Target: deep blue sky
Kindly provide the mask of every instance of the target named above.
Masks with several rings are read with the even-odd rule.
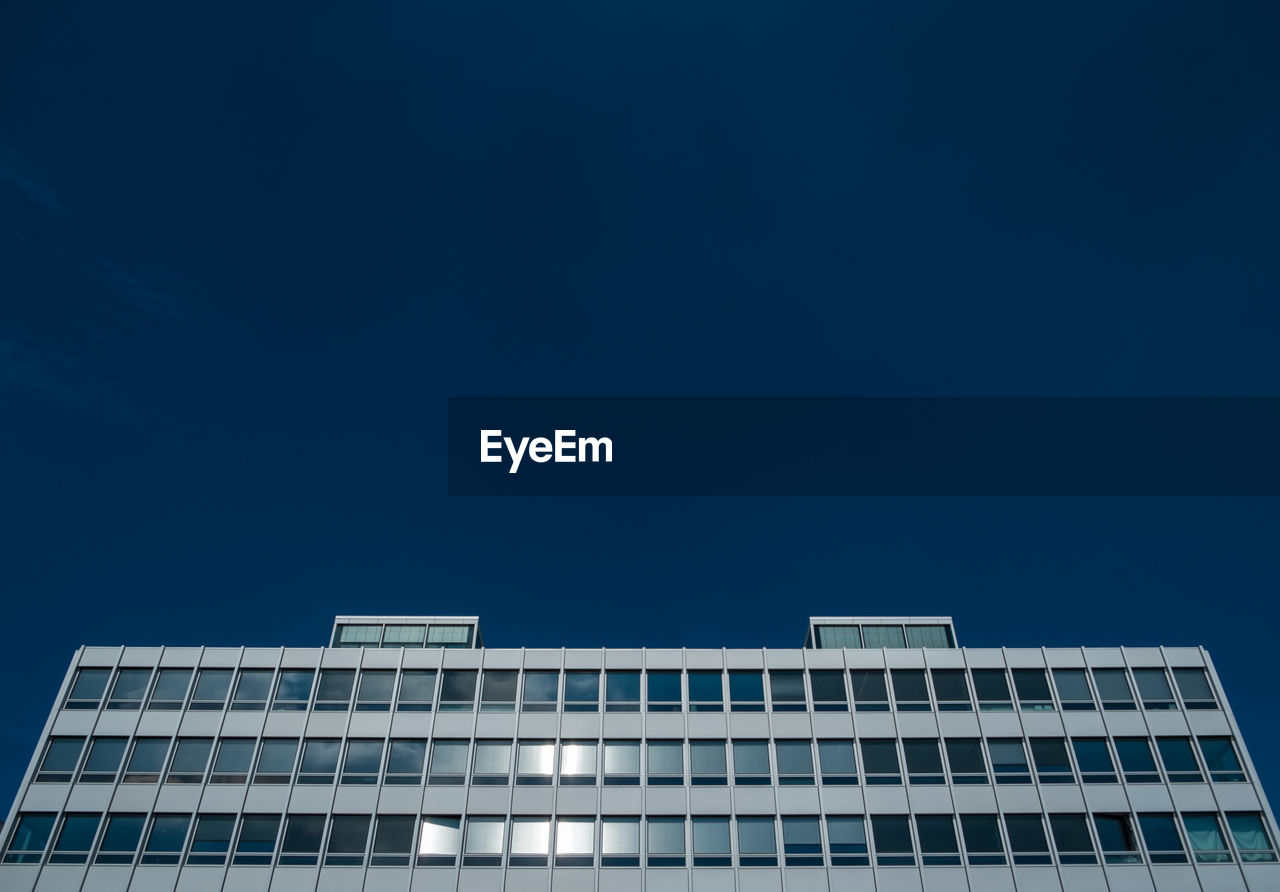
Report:
[[[10,801],[74,647],[86,643],[321,644],[336,612],[479,613],[490,645],[799,645],[809,613],[953,613],[965,645],[1204,644],[1214,653],[1265,781],[1280,784],[1273,685],[1280,508],[1275,499],[450,499],[445,496],[444,401],[448,395],[946,395],[951,394],[1280,395],[1280,76],[1273,4],[1109,3],[1060,8],[1026,3],[305,3],[120,6],[47,2],[6,5],[0,17],[0,571],[8,632],[0,660],[7,698],[0,734],[0,800]]]

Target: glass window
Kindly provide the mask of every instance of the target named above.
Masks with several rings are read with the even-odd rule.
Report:
[[[341,648],[378,647],[382,631],[382,625],[343,625],[338,627],[337,638],[334,647]]]
[[[372,866],[409,866],[413,847],[415,817],[410,815],[379,815],[376,819],[370,864]]]
[[[508,741],[492,740],[477,740],[472,782],[476,785],[505,785],[509,783],[512,743]]]
[[[1094,814],[1093,818],[1105,862],[1109,864],[1120,864],[1141,863],[1141,857],[1129,814]]]
[[[856,761],[852,739],[818,740],[818,752],[823,785],[857,785]]]
[[[47,782],[68,783],[73,781],[86,738],[82,737],[58,737],[50,737],[39,770],[35,778],[35,782]]]
[[[296,759],[298,744],[298,739],[267,738],[263,741],[254,778],[255,784],[286,784],[290,781]]]
[[[505,832],[505,819],[498,817],[468,817],[463,851],[463,866],[500,866]]]
[[[862,763],[867,785],[900,785],[902,781],[896,741],[892,739],[864,739],[860,740]]]
[[[464,648],[470,647],[472,643],[472,627],[467,625],[431,625],[428,629],[426,641],[427,647]]]
[[[314,669],[283,669],[280,674],[272,707],[273,711],[302,711],[307,709],[314,681]]]
[[[867,625],[862,627],[862,632],[864,647],[869,649],[882,648],[891,648],[900,649],[906,646],[905,638],[901,626],[891,625]]]
[[[1189,739],[1185,737],[1164,737],[1156,739],[1156,745],[1170,783],[1195,783],[1204,782]]]
[[[777,867],[777,853],[775,823],[773,817],[738,817],[737,822],[740,865],[744,867],[759,866]]]
[[[404,670],[401,674],[401,680],[397,706],[397,711],[430,711],[435,696],[436,670]]]
[[[726,867],[732,865],[729,821],[728,817],[694,817],[692,821],[693,841],[693,863],[694,867],[705,866],[719,866]]]
[[[1084,669],[1053,669],[1053,676],[1055,685],[1063,710],[1092,710],[1096,709],[1086,673]]]
[[[1183,823],[1196,863],[1224,863],[1232,860],[1216,814],[1210,813],[1182,814]]]
[[[515,708],[518,673],[513,670],[498,670],[488,669],[484,671],[481,696],[481,712],[514,712]]]
[[[685,849],[684,819],[679,817],[650,817],[647,821],[648,843],[648,866],[653,867],[674,866],[683,867],[685,863],[684,853]]]
[[[1030,783],[1030,778],[1023,741],[1019,738],[989,738],[988,745],[993,770],[997,783]]]
[[[916,819],[922,862],[926,866],[944,866],[957,865],[961,863],[953,819],[952,815],[917,815]]]
[[[972,669],[974,687],[980,711],[1012,711],[1013,704],[1006,674],[1002,669]]]
[[[1218,706],[1205,670],[1200,668],[1175,668],[1173,672],[1175,681],[1181,694],[1186,709],[1217,709]]]
[[[273,669],[244,669],[240,671],[231,706],[231,710],[246,711],[264,711],[269,700],[275,673]]]
[[[78,670],[70,692],[64,705],[65,709],[95,709],[99,707],[111,674],[110,668],[82,668]]]
[[[458,855],[461,840],[460,817],[433,817],[429,816],[423,818],[420,832],[417,859],[417,866],[454,866]]]
[[[770,670],[769,675],[770,690],[773,712],[807,710],[804,682],[804,672],[797,670]]]
[[[145,814],[111,814],[108,818],[106,828],[96,856],[94,860],[96,864],[131,864],[140,844],[146,818]]]
[[[555,863],[556,867],[590,867],[594,864],[595,842],[595,818],[560,817],[556,820]]]
[[[1236,753],[1231,737],[1225,736],[1200,736],[1198,740],[1200,750],[1210,774],[1211,780],[1215,782],[1242,782],[1246,780],[1242,765]]]
[[[156,682],[152,690],[147,709],[175,711],[183,708],[193,672],[190,668],[161,668],[158,673]]]
[[[1124,774],[1125,781],[1129,783],[1159,783],[1160,779],[1150,747],[1148,739],[1144,737],[1130,737],[1126,738],[1115,738],[1115,744],[1119,761]]]
[[[906,866],[915,864],[910,827],[910,818],[906,815],[872,815],[871,820],[876,857],[876,865],[881,866]]]
[[[646,674],[647,682],[648,712],[678,712],[682,710],[681,673],[677,671],[650,671]]]
[[[514,867],[529,866],[546,867],[550,846],[550,819],[545,817],[513,817],[511,831],[509,865]]]
[[[107,704],[107,709],[130,710],[140,710],[152,673],[152,669],[128,668],[119,670]]]
[[[1039,782],[1043,784],[1062,783],[1071,783],[1075,781],[1065,743],[1062,738],[1030,738],[1029,743]]]
[[[395,670],[361,670],[356,702],[356,711],[389,711],[394,694],[396,675]]]
[[[779,781],[779,785],[812,785],[814,781],[812,746],[810,739],[801,740],[776,740],[775,745]]]
[[[1104,710],[1132,710],[1136,707],[1125,669],[1119,668],[1095,668],[1093,672],[1094,680]]]
[[[559,671],[525,671],[524,676],[524,685],[522,710],[526,712],[548,712],[555,711],[558,698]]]
[[[69,813],[64,816],[62,824],[49,857],[49,864],[81,864],[86,863],[101,821],[101,814]]]
[[[426,627],[421,625],[393,625],[387,625],[383,634],[382,647],[387,648],[420,648],[424,646]]]
[[[888,711],[889,707],[888,688],[883,670],[851,670],[851,682],[856,711]]]
[[[548,741],[519,741],[517,751],[517,785],[550,785],[554,769],[555,743]]]
[[[679,785],[683,783],[684,776],[683,759],[683,740],[650,740],[648,744],[648,783],[652,785],[658,784]]]
[[[972,711],[972,704],[967,675],[963,669],[934,669],[931,673],[939,711]]]
[[[1083,783],[1117,783],[1117,776],[1105,738],[1072,738],[1072,746],[1080,771]]]
[[[195,710],[220,711],[224,707],[233,675],[233,669],[202,669],[199,674],[189,708]]]
[[[224,738],[220,740],[209,783],[240,784],[247,784],[257,743],[256,738]]]
[[[771,783],[771,770],[769,761],[768,742],[764,740],[735,740],[732,745],[735,783],[741,785],[767,785]]]
[[[192,816],[188,814],[156,814],[153,818],[141,859],[141,864],[178,864],[180,855],[184,847]]]
[[[961,815],[960,822],[968,863],[972,865],[1002,865],[1007,863],[997,816],[993,814]]]
[[[595,741],[564,741],[561,745],[560,779],[563,785],[592,785],[596,784],[597,764],[597,745]]]
[[[907,644],[908,648],[951,648],[953,644],[947,627],[942,625],[907,625],[906,630]]]
[[[1085,814],[1050,814],[1049,822],[1059,860],[1063,864],[1097,864],[1097,859]]]
[[[1132,670],[1139,694],[1145,709],[1153,710],[1178,709],[1177,705],[1165,671],[1158,668],[1136,668]]]
[[[278,814],[246,814],[242,819],[239,833],[231,863],[237,865],[269,865],[272,861],[282,817]]]
[[[900,711],[930,711],[931,707],[928,688],[924,670],[893,669],[891,673],[895,697],[896,708]]]
[[[593,671],[566,671],[565,676],[565,712],[594,712],[598,711],[599,691],[599,672]]]
[[[1173,815],[1168,813],[1148,813],[1138,815],[1138,822],[1152,864],[1179,863],[1187,863],[1188,859],[1180,836]]]
[[[945,778],[937,739],[915,739],[909,738],[902,741],[909,783],[917,785],[936,785],[945,784]]]
[[[625,671],[611,670],[606,673],[606,711],[639,712],[640,690],[640,673],[636,671]]]
[[[469,745],[467,740],[437,740],[432,741],[432,748],[428,783],[432,785],[460,785],[464,784]]]
[[[334,739],[309,739],[305,741],[297,784],[332,784],[335,780],[342,741]]]
[[[859,649],[863,646],[858,626],[816,626],[818,648],[850,648]]]
[[[164,771],[164,767],[171,742],[169,738],[140,737],[136,739],[123,778],[123,783],[158,783]]]
[[[809,675],[815,711],[848,711],[848,696],[845,683],[844,672],[839,670],[811,670]]]
[[[443,711],[470,712],[473,708],[478,674],[477,670],[446,669],[442,674],[439,710]]]
[[[229,851],[235,823],[235,816],[230,814],[203,814],[198,816],[190,851],[187,857],[187,864],[206,865],[220,865],[225,863]]]
[[[729,684],[731,707],[732,711],[755,712],[764,711],[763,676],[759,671],[735,670],[729,672]]]
[[[724,740],[690,740],[691,781],[693,785],[725,785],[727,781],[727,760]]]
[[[426,754],[427,742],[422,739],[402,739],[390,741],[385,780],[386,785],[422,785]]]
[[[179,738],[177,742],[166,779],[166,783],[186,783],[197,784],[203,781],[212,750],[213,742],[212,738]]]
[[[606,785],[635,785],[639,783],[639,741],[606,741],[604,745],[604,769]]]
[[[1025,865],[1052,864],[1052,861],[1042,819],[1039,814],[1009,814],[1004,817],[1014,864]]]
[[[832,866],[865,866],[869,864],[867,841],[865,832],[864,819],[860,816],[827,816],[826,820],[831,862]]]
[[[350,785],[354,784],[369,785],[377,784],[382,759],[383,743],[381,739],[369,740],[353,739],[348,741],[346,755],[343,765],[341,783]]]
[[[986,784],[990,782],[982,750],[981,742],[977,739],[955,738],[945,740],[947,760],[954,784]]]
[[[352,692],[355,680],[355,670],[326,669],[321,672],[314,709],[318,711],[345,711],[349,709]]]
[[[718,671],[689,671],[688,676],[690,711],[717,712],[723,712],[723,674]]]
[[[363,866],[371,821],[371,815],[335,815],[332,820],[325,860],[325,866]]]
[[[1046,711],[1055,709],[1045,670],[1037,668],[1012,669],[1013,679],[1018,698],[1020,709],[1024,711]]]
[[[32,813],[23,813],[18,816],[16,828],[13,833],[3,860],[5,864],[16,863],[38,863],[48,843],[56,818],[56,814]]]
[[[1267,862],[1275,862],[1277,859],[1273,843],[1269,837],[1265,824],[1260,813],[1237,813],[1227,813],[1227,824],[1241,861],[1246,863]]]
[[[321,815],[289,815],[286,820],[279,865],[314,865],[318,863],[325,825],[325,817]]]
[[[639,819],[626,817],[603,817],[601,823],[601,848],[602,852],[601,867],[618,867],[639,866]]]

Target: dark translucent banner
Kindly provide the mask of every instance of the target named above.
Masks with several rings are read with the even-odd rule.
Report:
[[[449,495],[1280,495],[1280,399],[1264,398],[451,398],[448,407]]]

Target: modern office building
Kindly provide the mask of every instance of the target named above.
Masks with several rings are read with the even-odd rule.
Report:
[[[805,646],[797,649],[485,648],[475,617],[338,617],[329,648],[85,647],[76,652],[0,838],[0,890],[283,892],[736,892],[1002,892],[1211,892],[1280,890],[1275,821],[1207,653],[1194,647],[964,649],[957,646],[950,618],[826,617],[811,619]]]

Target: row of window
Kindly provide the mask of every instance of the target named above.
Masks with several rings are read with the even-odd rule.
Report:
[[[1171,670],[1181,703],[1164,668],[1026,669],[919,669],[720,671],[608,670],[603,673],[605,710],[639,712],[643,701],[647,712],[725,711],[763,712],[767,702],[773,711],[849,711],[851,701],[856,711],[944,711],[1135,710],[1217,709],[1219,704],[1203,668],[1176,668]],[[553,712],[596,712],[600,709],[601,671],[425,669],[246,669],[130,668],[112,669],[87,667],[79,669],[64,708],[114,710],[200,710],[283,711],[324,710],[409,711],[474,711],[493,712]]]
[[[557,777],[563,785],[639,785],[643,767],[648,785],[743,785],[843,785],[902,785],[1011,783],[1072,784],[1245,782],[1247,778],[1232,738],[1220,736],[1178,737],[891,738],[793,739],[681,740],[508,740],[426,739],[178,737],[83,737],[51,736],[34,780],[41,783],[148,783],[395,784],[472,785],[506,785],[514,774],[518,785],[547,785]]]
[[[4,863],[125,864],[255,865],[400,866],[529,867],[637,867],[643,857],[648,867],[734,866],[749,867],[860,866],[1039,865],[1086,863],[1129,864],[1159,864],[1276,862],[1275,848],[1260,812],[1236,812],[1048,814],[1030,813],[790,816],[666,816],[632,817],[465,816],[269,814],[168,814],[72,813],[21,813],[4,857]]]
[[[471,648],[475,642],[474,627],[470,625],[445,624],[346,624],[338,626],[333,637],[332,646],[336,648],[420,648],[424,647]]]
[[[934,624],[909,624],[905,626],[896,624],[842,624],[815,626],[817,648],[889,649],[916,648],[955,648],[954,640],[949,626]],[[813,639],[806,642],[806,647],[813,647]]]

